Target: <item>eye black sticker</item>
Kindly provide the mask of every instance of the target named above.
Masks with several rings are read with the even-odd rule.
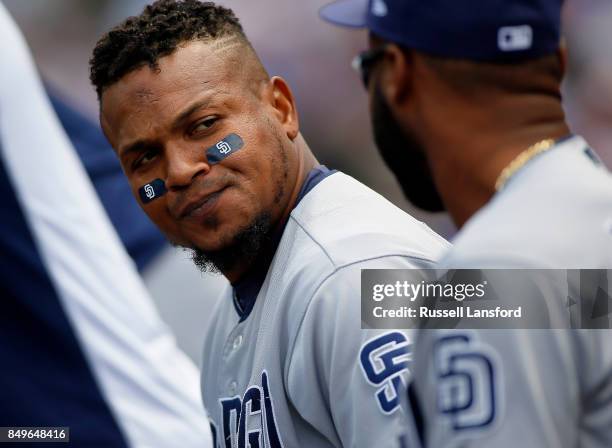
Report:
[[[207,149],[206,152],[208,163],[212,165],[218,163],[241,149],[245,144],[239,135],[232,133],[227,136],[222,140]]]
[[[141,200],[143,204],[147,204],[157,198],[162,196],[166,193],[165,182],[161,179],[156,179],[151,182],[142,186],[139,190],[139,195]]]
[[[212,165],[218,163],[241,149],[244,145],[244,143],[240,136],[234,133],[227,136],[222,140],[207,149],[206,152],[208,163]],[[155,199],[164,195],[167,191],[165,187],[165,182],[161,179],[156,179],[151,182],[146,184],[139,189],[139,193],[140,199],[143,204],[147,204]]]

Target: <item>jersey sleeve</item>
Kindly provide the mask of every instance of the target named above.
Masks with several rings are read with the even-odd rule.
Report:
[[[410,416],[421,415],[421,440],[425,446],[438,448],[491,446],[506,447],[584,446],[590,448],[612,446],[612,347],[609,343],[612,331],[601,329],[544,329],[484,330],[454,329],[450,330],[421,330],[416,337],[412,389],[403,399]],[[556,291],[557,281],[551,281],[530,292],[524,285],[520,292],[536,298],[544,287]],[[556,294],[558,313],[566,307],[567,293],[559,289]],[[472,266],[487,264],[468,263]]]
[[[569,332],[548,330],[425,330],[419,334],[414,373],[415,379],[413,386],[418,397],[416,410],[414,401],[409,401],[412,412],[424,414],[424,445],[437,447],[518,446],[532,447],[565,446],[566,441],[573,441],[568,446],[577,446],[576,426],[579,406],[579,381],[576,369],[571,369],[574,339]]]
[[[405,430],[404,413],[400,406],[400,398],[408,379],[408,366],[412,351],[411,336],[407,331],[389,330],[361,330],[360,284],[361,268],[405,268],[414,267],[404,257],[387,257],[371,261],[358,263],[338,270],[322,283],[312,299],[301,324],[291,356],[287,375],[288,393],[299,414],[336,446],[357,447],[397,447],[399,435]],[[305,447],[313,441],[302,441]]]

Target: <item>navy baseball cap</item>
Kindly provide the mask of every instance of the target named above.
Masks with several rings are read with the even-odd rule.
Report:
[[[338,0],[321,8],[320,15],[324,20],[341,26],[365,28],[382,38],[423,52],[446,57],[487,61],[526,59],[553,53],[559,48],[562,0]]]

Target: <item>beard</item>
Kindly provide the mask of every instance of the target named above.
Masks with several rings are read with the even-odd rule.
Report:
[[[204,251],[198,248],[184,248],[191,253],[192,261],[201,272],[220,273],[231,270],[238,265],[253,263],[264,249],[268,246],[271,240],[272,219],[269,212],[263,212],[236,234],[230,244],[218,250],[212,251]]]
[[[424,150],[416,138],[410,131],[403,129],[395,118],[378,85],[375,85],[372,109],[372,122],[375,142],[385,163],[394,174],[408,200],[415,206],[423,210],[431,212],[440,212],[446,210],[435,185],[432,174],[427,161]]]

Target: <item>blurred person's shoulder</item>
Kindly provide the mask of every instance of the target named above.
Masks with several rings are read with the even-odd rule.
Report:
[[[566,140],[551,150],[533,159],[510,180],[507,186],[469,220],[453,242],[453,248],[441,263],[447,267],[509,267],[574,268],[612,268],[612,177],[595,153],[581,137],[575,136]]]

